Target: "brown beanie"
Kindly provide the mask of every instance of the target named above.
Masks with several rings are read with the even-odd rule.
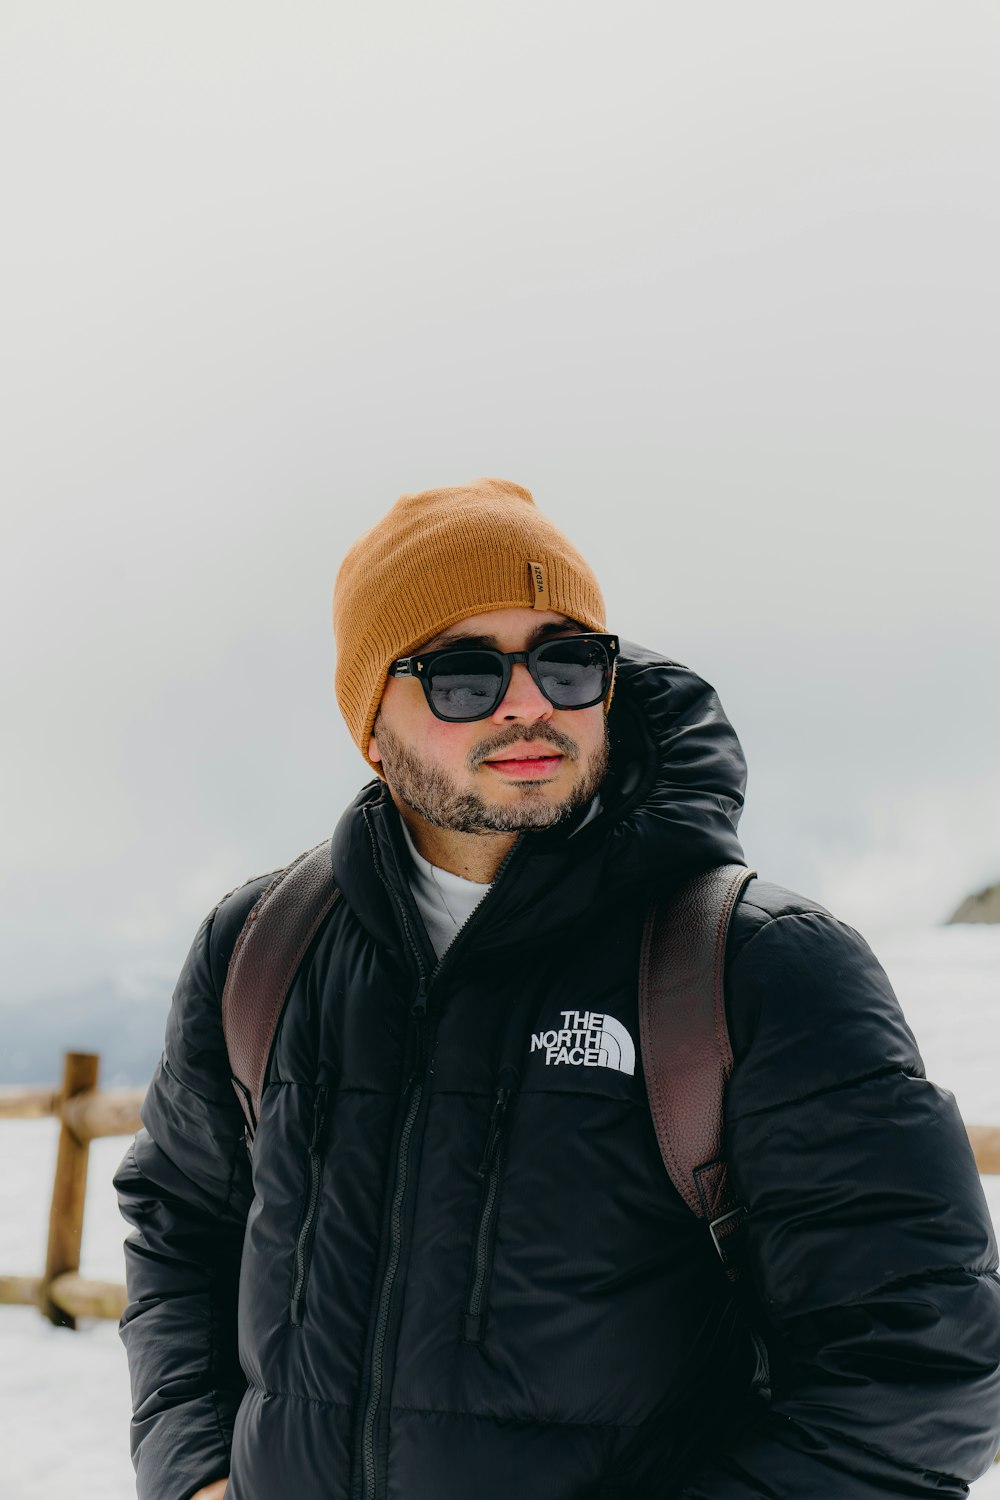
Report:
[[[530,491],[501,479],[481,479],[467,486],[437,489],[402,496],[382,519],[354,543],[341,564],[334,587],[333,622],[337,648],[335,688],[339,706],[352,735],[369,765],[382,776],[381,767],[368,759],[368,745],[390,664],[465,617],[504,608],[530,607],[561,612],[592,631],[605,630],[604,600],[593,572],[571,543],[537,508]]]

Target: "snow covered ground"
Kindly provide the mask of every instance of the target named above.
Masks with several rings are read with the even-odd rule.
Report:
[[[0,1495],[5,1500],[126,1500],[135,1493],[126,1437],[130,1402],[125,1354],[112,1324],[95,1324],[75,1333],[52,1328],[31,1309],[0,1307],[0,1404],[4,1417],[4,1439],[0,1447]],[[874,945],[893,982],[922,1050],[929,1077],[954,1092],[968,1123],[1000,1124],[1000,927],[954,927],[889,938]],[[43,1262],[56,1131],[52,1121],[0,1121],[0,1200],[7,1208],[0,1225],[0,1270],[9,1274],[38,1274]],[[123,1139],[96,1142],[92,1149],[82,1271],[87,1275],[107,1280],[123,1280],[121,1245],[123,1230],[109,1180],[127,1145]],[[973,1500],[1000,1500],[1000,1463],[972,1488]],[[1000,1177],[983,1179],[995,1224],[1000,1225]]]

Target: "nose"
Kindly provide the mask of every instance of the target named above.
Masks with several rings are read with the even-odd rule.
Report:
[[[512,667],[510,681],[505,695],[491,717],[493,721],[504,722],[516,719],[524,719],[531,722],[551,717],[554,707],[536,685],[525,664],[515,663]]]

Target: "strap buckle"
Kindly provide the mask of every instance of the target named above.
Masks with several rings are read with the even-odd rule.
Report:
[[[718,1227],[735,1218],[744,1216],[745,1210],[743,1205],[739,1205],[734,1209],[718,1217],[709,1223],[709,1231],[718,1256],[723,1265],[727,1265],[727,1258],[718,1233]]]

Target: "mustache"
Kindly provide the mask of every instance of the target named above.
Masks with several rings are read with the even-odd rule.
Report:
[[[579,746],[570,737],[549,725],[542,723],[535,726],[513,726],[507,731],[479,745],[469,755],[469,766],[473,770],[483,761],[520,742],[544,742],[551,745],[571,761],[579,758]]]

